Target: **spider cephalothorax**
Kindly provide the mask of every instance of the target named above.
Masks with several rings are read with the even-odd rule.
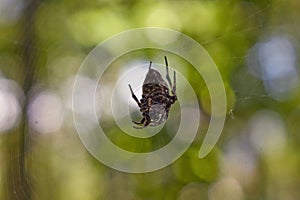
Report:
[[[138,122],[132,121],[136,124],[141,126],[136,128],[143,128],[149,125],[152,126],[156,126],[161,124],[167,120],[169,111],[172,104],[174,104],[177,99],[176,92],[176,74],[174,70],[173,79],[173,85],[169,75],[168,63],[165,55],[166,73],[166,78],[171,88],[171,94],[170,94],[168,85],[163,79],[160,73],[156,70],[151,68],[152,62],[150,61],[149,69],[143,84],[142,89],[143,93],[140,102],[135,95],[132,89],[130,83],[129,86],[132,97],[138,105],[142,114],[142,119]]]

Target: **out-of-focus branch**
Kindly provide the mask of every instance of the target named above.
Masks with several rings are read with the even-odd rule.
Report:
[[[20,67],[23,77],[23,88],[25,95],[25,100],[23,108],[21,123],[18,130],[8,135],[7,154],[6,158],[7,162],[7,180],[8,186],[6,195],[8,199],[23,199],[25,200],[32,199],[33,190],[32,183],[30,180],[31,176],[28,167],[28,156],[30,152],[30,136],[28,126],[27,112],[29,101],[29,92],[35,82],[36,60],[36,48],[35,44],[36,40],[34,28],[35,22],[35,15],[39,4],[39,0],[28,0],[21,20],[20,39],[21,44],[18,50],[20,54],[22,62]]]

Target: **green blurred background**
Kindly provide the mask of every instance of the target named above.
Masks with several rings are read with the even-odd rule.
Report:
[[[300,0],[226,0],[176,1],[98,0],[90,1],[68,0],[0,0],[0,195],[0,199],[101,199],[160,200],[185,199],[236,200],[279,199],[289,200],[300,199],[300,91],[299,76]],[[90,51],[108,37],[126,30],[148,26],[174,29],[191,37],[205,48],[220,70],[226,89],[228,108],[228,114],[222,135],[212,152],[202,160],[198,158],[199,149],[209,123],[210,103],[209,95],[201,78],[196,78],[192,67],[186,67],[187,78],[196,90],[202,112],[201,127],[195,140],[187,152],[172,164],[155,172],[140,174],[123,173],[107,167],[91,156],[81,143],[74,127],[71,103],[73,81],[79,67]],[[123,147],[133,151],[148,151],[166,143],[171,139],[163,136],[144,140],[141,149],[140,140],[133,140],[121,135],[109,115],[104,114],[101,122],[110,132],[111,139]],[[152,55],[150,51],[139,53],[146,58]],[[120,73],[121,68],[115,67],[113,72]],[[163,129],[163,133],[169,130]]]

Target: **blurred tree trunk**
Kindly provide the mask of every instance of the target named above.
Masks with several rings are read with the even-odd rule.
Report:
[[[30,0],[25,2],[26,6],[23,12],[20,25],[20,43],[19,48],[17,51],[21,58],[21,71],[23,78],[23,90],[25,94],[25,101],[23,107],[22,117],[20,125],[17,130],[14,131],[7,135],[6,146],[6,152],[5,159],[7,164],[6,173],[7,179],[6,199],[21,199],[28,200],[33,199],[33,189],[30,174],[29,162],[30,154],[30,134],[28,126],[28,121],[26,113],[27,113],[29,101],[29,92],[35,82],[36,60],[36,50],[35,41],[36,41],[34,28],[35,20],[35,15],[39,4],[39,0]]]

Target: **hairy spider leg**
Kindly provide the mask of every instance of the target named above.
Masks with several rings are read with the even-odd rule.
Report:
[[[175,95],[176,95],[176,73],[174,70],[173,80],[174,78],[173,83],[174,84],[173,86],[169,75],[169,71],[167,58],[168,57],[164,56],[166,67],[166,78],[169,84],[172,89],[172,94]]]
[[[166,67],[166,78],[171,88],[172,88],[172,84],[170,79],[169,72],[168,63],[167,58],[168,57],[164,56]]]
[[[138,99],[134,93],[130,84],[129,85],[129,86],[133,100],[134,99],[140,108],[141,104]]]
[[[173,85],[174,83],[172,90],[172,94],[175,95],[176,95],[176,73],[174,70],[173,79]]]
[[[140,122],[132,121],[134,123],[138,125],[144,124],[145,120],[145,117],[143,117]]]
[[[140,122],[135,122],[137,121],[132,120],[133,123],[137,125],[140,125],[139,127],[135,126],[132,126],[137,129],[141,129],[145,126],[140,126],[143,125],[144,125],[145,120],[146,120],[144,116],[143,116]]]
[[[139,127],[133,126],[133,127],[138,129],[143,128],[149,125],[151,121],[151,117],[150,119],[149,115],[144,115],[140,122],[132,121],[134,123],[138,125],[142,125],[143,123],[143,126]],[[134,93],[130,84],[129,85],[129,86],[132,96],[133,99],[135,100],[139,107],[141,107],[141,104]],[[150,61],[150,65],[151,67],[151,63]]]
[[[149,67],[149,71],[151,69],[152,61],[150,61]]]
[[[143,111],[144,114],[143,117],[140,122],[132,121],[134,123],[138,125],[142,125],[143,123],[143,126],[141,127],[135,127],[134,125],[134,128],[143,128],[149,125],[151,121],[151,119],[149,115],[148,116],[148,112],[144,113]],[[152,100],[150,99],[148,99],[147,105],[150,106],[152,102]]]
[[[133,128],[138,129],[143,129],[145,127],[143,126],[133,126]]]
[[[144,125],[142,126],[138,126],[140,127],[132,126],[137,129],[141,129],[149,125],[151,121],[151,120],[150,116],[146,114],[147,115],[144,115],[140,122],[132,121],[134,123],[138,125]]]

